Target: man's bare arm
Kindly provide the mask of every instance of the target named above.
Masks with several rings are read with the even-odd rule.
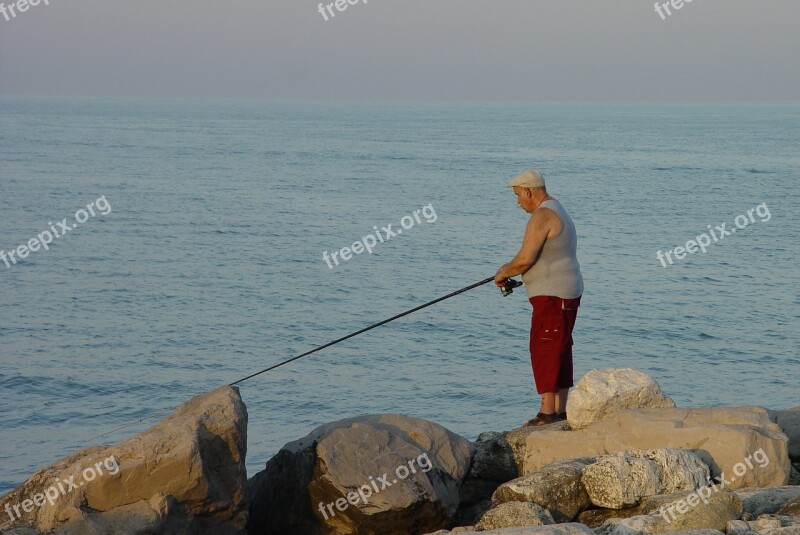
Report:
[[[525,272],[532,266],[544,243],[558,218],[552,210],[543,209],[536,212],[529,220],[521,248],[515,257],[509,263],[502,265],[495,275],[495,282],[496,286],[502,286],[505,280]]]

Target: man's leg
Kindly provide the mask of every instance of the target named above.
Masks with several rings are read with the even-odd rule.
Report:
[[[556,298],[545,296],[537,296],[529,299],[534,308],[531,325],[530,351],[533,373],[537,391],[541,397],[541,404],[539,412],[535,418],[527,422],[524,426],[550,424],[556,416],[556,401],[559,391],[559,371],[561,366],[558,349],[558,316],[560,316],[560,302],[556,308]]]
[[[558,414],[562,414],[566,412],[566,408],[569,391],[569,388],[561,388],[558,393],[553,395],[554,397],[554,409]]]
[[[566,338],[564,351],[562,355],[561,366],[559,371],[558,384],[559,391],[555,398],[556,412],[563,417],[566,413],[567,402],[570,388],[574,385],[573,372],[573,339],[572,334],[576,321],[577,314],[580,303],[580,297],[573,299],[562,300],[562,307],[565,332]]]
[[[558,396],[561,394],[559,393],[548,392],[541,395],[541,405],[540,412],[547,414],[552,414],[555,412],[562,412],[557,410],[558,402]]]

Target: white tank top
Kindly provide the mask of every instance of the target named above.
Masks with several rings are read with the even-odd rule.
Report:
[[[582,276],[576,252],[577,248],[577,236],[574,224],[564,208],[556,199],[543,201],[537,210],[544,208],[551,209],[557,214],[563,225],[562,231],[554,238],[546,240],[538,257],[531,268],[521,275],[528,297],[532,297],[542,295],[559,297],[565,299],[573,299],[581,296],[584,289]]]

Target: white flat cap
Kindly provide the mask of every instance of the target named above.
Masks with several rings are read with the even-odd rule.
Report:
[[[516,186],[522,187],[533,188],[545,187],[545,182],[541,173],[537,170],[526,170],[509,182],[508,181],[507,188],[512,188]]]

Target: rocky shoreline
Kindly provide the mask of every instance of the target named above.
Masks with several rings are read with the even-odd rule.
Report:
[[[645,373],[628,369],[593,370],[577,383],[568,403],[568,421],[542,427],[483,433],[474,443],[432,422],[396,414],[359,416],[324,425],[286,446],[249,480],[245,468],[248,414],[237,388],[227,387],[196,397],[150,429],[118,445],[86,448],[34,473],[22,486],[0,497],[0,532],[11,535],[62,534],[157,534],[210,533],[221,534],[375,535],[482,532],[489,534],[616,535],[675,533],[746,535],[800,535],[800,406],[783,412],[756,407],[678,408]]]

